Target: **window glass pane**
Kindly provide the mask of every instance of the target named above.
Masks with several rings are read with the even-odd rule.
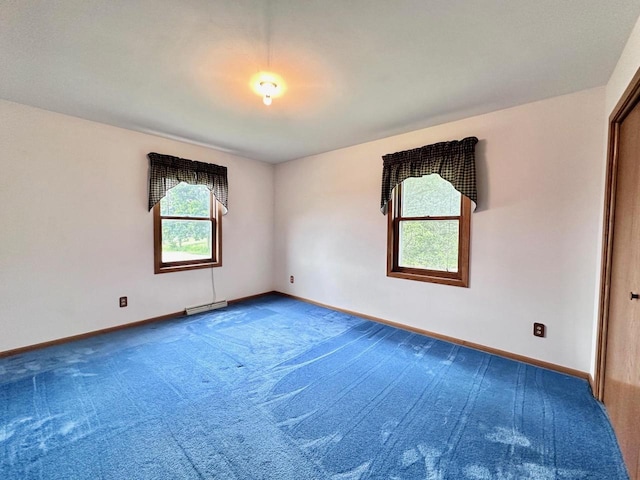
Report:
[[[162,262],[166,263],[179,261],[209,259],[212,257],[212,222],[200,220],[162,220]]]
[[[407,178],[402,184],[402,216],[408,217],[423,216],[456,216],[460,215],[461,200],[461,194],[448,182],[444,180],[437,174],[433,174],[417,178]]]
[[[161,211],[161,215],[168,216],[209,217],[210,209],[210,191],[205,185],[191,185],[183,182],[167,191],[167,195],[160,201]]]
[[[398,264],[402,267],[420,268],[440,271],[457,272],[458,266],[459,220],[435,220],[419,221],[400,221],[400,241],[398,255]]]

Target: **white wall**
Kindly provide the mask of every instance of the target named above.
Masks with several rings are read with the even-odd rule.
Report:
[[[605,120],[640,63],[640,21],[634,30],[607,87],[551,99],[278,165],[275,169],[275,249],[274,244],[274,166],[213,150],[121,129],[0,100],[0,164],[0,351],[162,315],[211,300],[210,270],[153,275],[152,214],[146,211],[148,151],[156,151],[229,166],[230,211],[223,221],[223,267],[214,270],[219,297],[231,299],[275,289],[297,295],[585,371],[592,371],[595,357],[593,323],[601,229],[604,135]],[[478,135],[479,208],[472,218],[471,289],[463,289],[385,277],[386,219],[378,211],[382,154],[469,135]],[[540,340],[531,336],[531,323],[539,319],[548,325],[548,338]],[[131,306],[120,310],[116,298],[127,294]],[[288,284],[288,275],[296,274],[296,284]],[[568,180],[577,170],[578,180]]]
[[[584,371],[590,371],[594,293],[599,269],[594,259],[599,249],[603,150],[604,88],[596,88],[277,165],[276,174],[275,286],[280,291]],[[446,140],[475,136],[481,140],[476,148],[480,203],[472,218],[470,289],[386,277],[386,218],[379,212],[381,155]],[[548,336],[544,339],[532,337],[532,324],[535,320],[547,324]],[[295,275],[295,284],[288,284],[289,275]]]
[[[175,312],[190,306],[212,301],[210,269],[154,275],[153,267],[153,218],[147,207],[147,152],[154,151],[227,166],[229,179],[229,214],[223,218],[223,267],[214,269],[218,298],[232,299],[272,290],[273,250],[273,166],[205,148],[70,117],[0,100],[0,291],[0,351],[6,350]],[[118,308],[118,296],[129,296],[129,308]]]
[[[640,65],[640,17],[634,27],[623,51],[611,76],[606,86],[606,102],[605,111],[608,118],[638,69]]]

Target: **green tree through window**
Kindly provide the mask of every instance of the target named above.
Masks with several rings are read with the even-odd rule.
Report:
[[[409,178],[396,187],[389,215],[388,276],[464,286],[468,283],[468,259],[470,202],[437,174],[414,178]]]
[[[191,185],[183,182],[167,191],[167,195],[156,206],[156,272],[215,266],[220,263],[220,233],[220,219],[218,203],[212,195],[207,187],[202,185]]]

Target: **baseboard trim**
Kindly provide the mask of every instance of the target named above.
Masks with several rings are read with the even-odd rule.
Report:
[[[0,358],[21,354],[31,351],[58,345],[84,339],[103,334],[115,332],[121,330],[137,327],[151,323],[164,321],[180,317],[184,315],[184,311],[180,311],[164,315],[124,324],[70,336],[26,346],[0,352]]]
[[[442,340],[507,358],[577,377],[587,380],[593,392],[595,383],[592,376],[588,373],[532,358],[441,334],[377,317],[341,308],[278,291],[270,291],[234,299],[228,301],[229,305],[256,299],[273,294],[279,295],[359,317],[369,320]],[[21,354],[31,351],[84,339],[99,335],[173,319],[184,316],[184,311],[172,313],[138,321],[93,331],[5,351],[0,352],[0,358]]]
[[[369,320],[442,340],[495,355],[514,360],[583,379],[589,381],[593,386],[589,373],[577,370],[529,357],[498,349],[422,329],[381,318],[341,308],[304,298],[282,292],[276,291],[275,293],[283,296],[351,315],[357,316]]]
[[[273,290],[271,291],[265,292],[253,295],[238,298],[234,299],[228,301],[228,304],[233,304],[247,301],[261,298],[262,297],[275,294],[276,294],[280,293]]]
[[[167,314],[142,320],[79,334],[17,348],[0,352],[0,358],[21,354],[31,351],[45,348],[88,338],[95,336],[146,325],[152,323],[165,321],[181,317],[185,315],[184,309],[181,311]],[[266,296],[278,292],[272,291],[262,293],[230,300],[227,303],[233,304]]]

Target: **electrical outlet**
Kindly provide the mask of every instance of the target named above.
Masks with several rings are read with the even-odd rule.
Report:
[[[128,303],[128,300],[126,296],[124,296],[119,298],[119,305],[121,308],[126,307],[127,307]]]
[[[293,284],[294,282],[294,277],[292,274],[290,277],[290,283]]]
[[[533,332],[534,336],[541,337],[545,337],[545,325],[541,323],[534,323],[533,330]]]

